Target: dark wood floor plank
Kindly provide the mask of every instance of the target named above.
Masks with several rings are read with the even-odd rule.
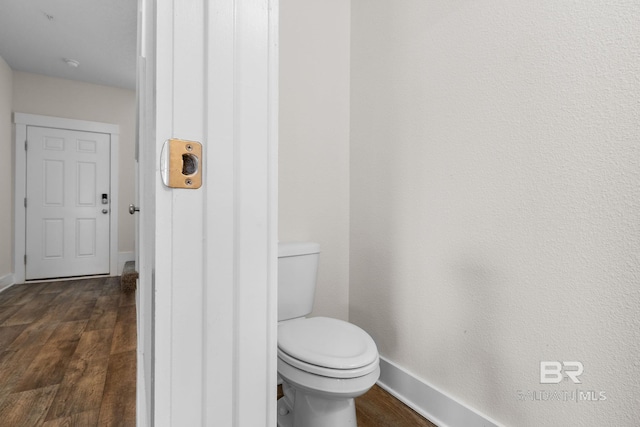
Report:
[[[47,420],[51,420],[66,417],[81,412],[99,410],[101,404],[102,396],[107,370],[111,345],[112,330],[104,329],[105,330],[86,331],[82,334],[55,399],[47,416]]]
[[[111,341],[113,333],[111,330],[101,329],[102,330],[85,331],[81,337],[76,350],[73,355],[73,359],[77,359],[89,361],[106,357],[109,355],[111,346]]]
[[[136,349],[136,308],[134,304],[133,306],[121,306],[118,312],[118,316],[114,330],[112,347],[111,348],[111,354],[130,351]]]
[[[135,342],[136,332],[135,297],[127,296],[121,297],[118,278],[103,277],[15,286],[0,294],[0,326],[0,347],[0,425],[32,426],[97,426],[104,395],[108,399],[104,406],[103,425],[135,425]],[[110,357],[115,328],[118,323],[116,354]],[[110,375],[115,377],[108,381],[108,388],[105,395],[105,386]]]
[[[64,322],[60,322],[47,341],[47,343],[53,342],[68,341],[78,341],[81,337],[86,329],[87,321],[85,320],[78,321],[74,321]]]
[[[26,346],[14,350],[10,350],[0,353],[0,404],[4,402],[7,397],[11,394],[32,361],[38,354],[40,346]]]
[[[14,350],[29,347],[40,347],[46,343],[46,342],[55,330],[59,323],[59,322],[40,323],[34,322],[26,327],[20,335],[8,346],[7,350]]]
[[[48,306],[44,305],[32,306],[28,304],[25,304],[15,313],[10,317],[3,322],[1,326],[23,325],[27,325],[32,323],[36,320],[42,317],[48,310]]]
[[[56,293],[56,296],[52,302],[53,305],[57,305],[62,303],[75,302],[77,298],[78,291],[76,287],[72,285],[67,285],[66,289],[64,289],[60,292]],[[67,281],[63,283],[68,283]]]
[[[21,309],[16,312],[2,323],[2,326],[9,326],[21,324],[29,324],[40,318],[45,313],[48,311],[50,302],[55,298],[55,294],[37,294],[30,301],[22,305]]]
[[[62,320],[66,321],[81,320],[88,320],[91,316],[93,309],[95,305],[95,300],[91,302],[85,301],[73,304],[62,317]]]
[[[86,302],[95,301],[102,293],[102,289],[98,288],[88,287],[78,291],[74,292],[74,300],[77,302]]]
[[[111,355],[109,360],[107,377],[100,411],[99,426],[135,426],[136,418],[136,409],[135,405],[136,397],[136,350],[124,352]]]
[[[0,418],[2,425],[9,426],[34,426],[41,425],[44,420],[44,417],[56,393],[58,385],[26,391],[19,393],[12,393],[0,406]]]
[[[6,326],[0,327],[0,351],[2,351],[8,347],[29,325],[22,325]]]
[[[4,289],[0,292],[0,306],[4,305],[9,299],[15,296],[15,295],[24,291],[23,287],[26,285],[20,284],[16,285],[14,285]]]
[[[45,420],[49,421],[70,416],[87,411],[99,411],[107,373],[108,357],[103,357],[99,359],[86,360],[81,358],[74,358],[68,366],[66,374],[50,407]]]
[[[68,364],[77,344],[77,341],[63,341],[45,345],[33,361],[14,390],[18,392],[35,389],[58,384],[61,382]]]
[[[120,287],[120,276],[113,278],[107,278],[104,284],[103,283],[102,291],[101,295],[120,295],[121,292]]]
[[[14,390],[18,392],[58,384],[61,382],[72,355],[75,351],[83,331],[86,325],[86,321],[81,321],[77,322],[67,322],[59,324],[45,344],[31,363]]]
[[[56,282],[50,282],[45,284],[41,290],[40,293],[55,293],[57,294],[66,291],[69,287],[69,281],[60,281]]]
[[[104,284],[107,279],[106,277],[99,277],[95,278],[91,278],[85,279],[82,282],[82,289],[85,291],[101,291]]]
[[[71,298],[65,297],[63,300],[58,297],[52,301],[47,312],[45,312],[41,318],[33,323],[55,323],[69,321],[64,319],[66,319],[71,308],[74,304],[74,302]]]
[[[87,330],[109,329],[113,329],[116,323],[119,304],[119,295],[103,295],[98,298],[93,310],[87,326]]]
[[[37,283],[39,284],[27,284],[15,285],[0,294],[0,306],[17,305],[23,305],[29,302],[35,298],[46,284]]]
[[[437,427],[421,416],[377,385],[375,385],[365,394],[355,399],[358,427]]]
[[[53,420],[45,422],[41,427],[92,427],[98,425],[98,411],[87,411],[67,416],[69,417],[60,418]]]
[[[2,324],[5,320],[14,315],[17,311],[21,309],[23,307],[20,305],[9,305],[5,306],[0,306],[0,324]]]
[[[95,309],[99,309],[105,311],[115,310],[116,312],[119,308],[119,304],[120,300],[119,295],[102,295],[97,298]]]
[[[103,312],[101,315],[96,315],[95,312],[89,320],[89,323],[87,329],[90,330],[108,329],[113,330],[115,326],[117,318],[117,311],[113,310]]]

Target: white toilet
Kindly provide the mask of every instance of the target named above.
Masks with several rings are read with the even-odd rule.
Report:
[[[278,400],[278,427],[357,427],[354,398],[365,393],[375,384],[380,375],[378,351],[373,339],[364,331],[355,325],[340,320],[323,317],[305,318],[312,310],[320,249],[317,243],[306,242],[302,243],[279,243],[278,268],[278,373],[282,380],[284,396]]]

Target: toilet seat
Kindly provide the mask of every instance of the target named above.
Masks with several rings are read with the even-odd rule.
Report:
[[[321,317],[294,319],[278,325],[278,357],[284,362],[298,369],[314,374],[332,378],[353,378],[366,375],[374,371],[378,367],[379,359],[376,345],[372,338],[364,331],[355,325],[336,319]]]
[[[347,379],[359,377],[367,375],[375,370],[379,364],[378,358],[370,364],[363,367],[352,369],[335,369],[323,367],[307,363],[298,359],[296,359],[283,352],[282,350],[278,349],[278,358],[283,362],[295,368],[312,374],[330,378],[341,379]]]

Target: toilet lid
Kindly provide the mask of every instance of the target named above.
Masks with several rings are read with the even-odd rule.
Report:
[[[351,370],[371,365],[378,360],[377,348],[372,338],[364,331],[355,325],[336,319],[320,317],[293,320],[281,323],[278,327],[278,346],[281,351],[294,358],[309,364],[325,368]]]

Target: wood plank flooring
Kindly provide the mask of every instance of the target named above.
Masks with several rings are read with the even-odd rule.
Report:
[[[373,385],[375,386],[365,394],[355,399],[356,405],[356,414],[359,427],[436,427],[436,425],[427,420],[377,385]]]
[[[135,293],[123,294],[120,289],[119,277],[105,277],[79,280],[16,285],[0,293],[0,426],[83,426],[135,426],[136,348],[136,322]]]
[[[63,426],[135,426],[136,352],[136,314],[134,293],[121,294],[119,277],[111,277],[46,283],[42,282],[14,286],[0,293],[0,426],[50,427]],[[436,427],[376,385],[366,394],[355,400],[359,427]]]
[[[357,422],[358,427],[437,427],[377,385],[374,385],[367,393],[355,399]],[[282,387],[278,386],[277,398],[282,397]]]

